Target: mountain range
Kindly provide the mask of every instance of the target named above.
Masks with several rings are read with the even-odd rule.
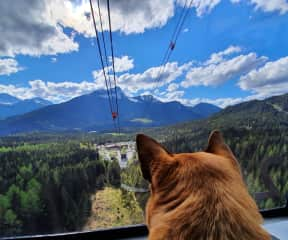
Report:
[[[0,119],[4,119],[13,116],[19,115],[39,109],[52,104],[52,103],[46,100],[39,98],[35,98],[23,100],[17,98],[8,94],[3,93],[1,94],[0,95]]]
[[[36,131],[60,131],[79,130],[92,131],[111,130],[113,127],[111,112],[109,110],[109,104],[105,90],[98,90],[92,93],[80,96],[63,103],[51,105],[45,106],[39,109],[5,119],[0,122],[0,134],[2,135]],[[150,95],[134,97],[129,97],[124,94],[120,88],[118,88],[119,119],[122,128],[131,127],[147,127],[168,125],[186,121],[205,118],[221,110],[220,108],[212,104],[202,103],[193,107],[185,106],[176,101],[168,102],[162,102]],[[13,103],[11,106],[27,103],[25,101]]]

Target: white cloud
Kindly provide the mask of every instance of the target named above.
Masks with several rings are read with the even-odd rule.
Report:
[[[196,12],[198,16],[201,16],[207,13],[210,13],[212,9],[213,9],[222,1],[220,0],[195,0],[193,1],[193,5],[196,9]]]
[[[92,72],[94,80],[93,82],[81,81],[83,82],[72,82],[66,81],[57,83],[48,81],[48,82],[41,80],[35,80],[29,81],[29,86],[24,87],[20,87],[12,85],[0,85],[0,92],[7,93],[22,99],[37,97],[40,97],[56,103],[66,101],[77,96],[89,93],[98,89],[105,89],[105,81],[102,70],[97,70]],[[191,65],[191,63],[189,63],[179,66],[177,62],[170,63],[167,63],[158,82],[156,80],[158,79],[160,67],[152,67],[141,73],[136,74],[124,73],[117,78],[118,85],[123,89],[126,95],[131,96],[137,95],[139,91],[150,91],[154,90],[155,86],[159,87],[170,83],[183,74]],[[170,98],[180,97],[181,91],[167,93],[166,95]],[[174,83],[169,87],[176,89],[177,87]],[[133,62],[131,59],[125,58],[123,59],[129,60]],[[112,82],[112,87],[114,87],[113,80]],[[120,64],[121,68],[125,68]],[[127,65],[125,69],[128,69]],[[110,75],[110,76],[112,80],[112,75]],[[184,93],[182,90],[182,96]]]
[[[241,77],[239,81],[239,85],[241,89],[246,90],[250,90],[260,95],[266,96],[284,93],[288,91],[288,57],[284,57],[274,61],[267,62],[263,67],[251,71],[247,74]]]
[[[208,98],[199,98],[189,99],[185,99],[179,100],[185,105],[192,106],[196,105],[200,103],[207,103],[219,106],[219,107],[224,108],[228,106],[237,104],[245,101],[247,99],[243,98],[231,98],[227,97],[229,98],[218,98],[214,99]]]
[[[187,3],[188,7],[191,2],[191,8],[195,8],[197,16],[200,17],[206,14],[211,12],[221,1],[222,0],[193,0],[191,1],[187,0]],[[178,0],[176,1],[179,5],[184,6],[186,1],[186,0]]]
[[[53,82],[45,82],[42,80],[33,80],[29,82],[29,86],[25,87],[17,87],[11,84],[7,85],[0,84],[0,93],[6,93],[10,95],[15,96],[21,99],[27,99],[36,97],[40,97],[51,101],[55,103],[63,102],[75,97],[92,92],[98,88],[98,85],[92,82],[83,81],[79,83],[71,82],[66,81],[66,82],[55,83]]]
[[[181,103],[182,99],[182,98],[185,93],[184,91],[180,90],[178,91],[168,92],[164,95],[160,97],[162,98],[158,98],[160,99],[164,102],[176,101],[180,101]]]
[[[52,63],[56,63],[57,62],[57,58],[56,57],[52,57],[51,60]]]
[[[78,44],[74,42],[72,38],[68,36],[63,32],[63,28],[55,22],[51,22],[47,21],[47,10],[45,1],[31,0],[26,1],[20,1],[12,5],[10,1],[0,1],[0,13],[1,17],[0,20],[1,31],[0,46],[0,56],[14,56],[18,54],[37,56],[44,54],[47,55],[54,55],[58,53],[63,53],[78,50]]]
[[[179,91],[169,92],[165,92],[160,95],[159,95],[155,97],[161,101],[166,102],[177,101],[187,106],[194,106],[200,103],[207,103],[219,106],[219,107],[224,108],[228,106],[237,104],[242,102],[247,101],[254,99],[260,99],[260,97],[255,95],[244,98],[238,97],[240,98],[234,98],[230,97],[224,98],[218,98],[214,99],[210,98],[193,98],[191,99],[184,97],[185,92],[181,90],[177,90]]]
[[[210,59],[206,61],[205,65],[216,64],[217,64],[223,61],[225,59],[223,58],[233,54],[238,53],[242,51],[240,47],[238,46],[231,46],[229,47],[223,51],[221,51],[217,53],[213,53],[210,57]]]
[[[119,76],[118,81],[119,86],[123,89],[126,95],[131,96],[138,95],[140,91],[143,94],[151,94],[152,90],[158,99],[165,102],[174,101],[178,101],[185,105],[192,106],[202,102],[214,104],[224,108],[224,107],[255,99],[262,99],[274,95],[281,94],[287,92],[288,86],[288,81],[286,80],[287,72],[288,57],[273,62],[269,62],[265,65],[257,70],[253,70],[249,73],[240,78],[239,84],[242,89],[251,91],[254,93],[247,97],[233,97],[210,99],[212,98],[194,98],[190,99],[184,96],[186,91],[179,89],[179,84],[172,82],[189,69],[193,67],[191,63],[184,64],[179,66],[177,62],[168,63],[166,69],[163,73],[163,77],[155,91],[156,80],[159,72],[159,67],[150,68],[142,73],[134,74],[125,73]],[[0,84],[0,92],[7,93],[22,99],[36,97],[40,97],[56,103],[66,101],[70,99],[96,90],[105,88],[105,81],[101,70],[93,71],[94,82],[90,82],[84,81],[79,83],[66,81],[57,83],[53,82],[45,82],[42,80],[37,80],[29,81],[29,85],[25,87],[18,87],[11,84],[7,85]],[[169,84],[166,91],[160,91],[158,87]]]
[[[125,72],[130,70],[134,68],[134,59],[130,58],[127,56],[123,56],[119,58],[117,57],[114,58],[115,72],[121,73],[119,72]],[[110,62],[112,61],[110,57]]]
[[[133,74],[127,73],[120,75],[118,79],[118,83],[121,88],[132,93],[136,93],[140,90],[150,90],[154,88],[158,88],[172,82],[182,75],[186,71],[188,70],[191,65],[191,62],[179,66],[177,62],[168,62],[165,67],[160,76],[159,75],[160,71],[160,67],[153,67],[148,69],[142,73]]]
[[[178,89],[179,87],[179,85],[175,83],[173,83],[169,84],[169,86],[167,87],[167,91],[170,92],[172,92]]]
[[[0,56],[8,56],[13,57],[19,54],[34,56],[47,55],[55,55],[79,50],[79,44],[74,39],[75,33],[82,34],[87,37],[94,37],[94,31],[90,14],[90,9],[89,0],[45,0],[41,1],[35,0],[22,1],[12,4],[8,1],[0,1],[0,13],[1,17],[0,22],[1,29],[0,48]],[[111,8],[112,30],[122,32],[126,34],[137,33],[143,33],[145,30],[164,26],[175,13],[175,5],[181,3],[175,0],[147,0],[143,1],[127,0],[119,1],[115,0],[110,2]],[[195,0],[193,6],[199,16],[209,11],[217,5],[220,0]],[[101,1],[101,5],[104,31],[108,29],[106,1]],[[70,27],[74,32],[70,36],[62,30],[66,27]],[[97,6],[94,0],[96,20],[99,21]]]
[[[137,33],[142,33],[147,29],[164,26],[167,22],[174,14],[174,0],[147,0],[143,1],[123,0],[110,1],[112,25],[112,30],[122,32],[126,34]],[[94,36],[94,30],[92,26],[89,1],[87,0],[72,1],[62,0],[49,0],[50,19],[59,22],[64,26],[73,28],[74,30],[87,36]],[[109,29],[108,24],[106,1],[100,1],[101,5],[101,12],[104,30]],[[99,27],[100,26],[98,20],[99,18],[97,6],[97,2],[93,0],[96,20]]]
[[[281,13],[279,14],[284,14],[288,12],[288,2],[285,0],[249,0],[250,3],[254,5],[256,10],[260,9],[265,12],[272,12],[277,11]],[[233,3],[238,3],[244,0],[229,0]]]
[[[87,37],[94,37],[94,32],[90,15],[90,8],[88,0],[27,0],[18,2],[12,5],[10,1],[0,1],[0,13],[1,17],[0,22],[1,29],[0,48],[0,57],[7,56],[13,57],[19,54],[34,56],[47,55],[56,55],[79,50],[79,45],[74,39],[75,34],[81,34]],[[175,13],[175,6],[179,5],[183,6],[186,0],[147,0],[143,1],[127,0],[115,0],[111,2],[112,31],[121,31],[126,34],[137,33],[142,33],[149,29],[163,27]],[[288,4],[286,0],[249,0],[256,8],[267,12],[278,11],[282,14],[288,12]],[[195,9],[198,16],[202,16],[208,13],[219,4],[222,0],[194,0],[191,7]],[[101,5],[104,24],[104,30],[108,30],[106,2],[101,0]],[[70,27],[74,32],[70,36],[62,30],[66,27]],[[97,10],[96,1],[94,1],[96,18],[99,19]],[[240,0],[229,0],[235,3],[240,2]],[[186,32],[187,28],[182,31]]]
[[[238,47],[232,46],[223,51],[216,53],[212,54],[210,58],[206,62],[202,63],[195,67],[190,68],[187,74],[185,80],[181,81],[181,86],[186,88],[192,86],[217,86],[227,81],[240,76],[263,64],[267,61],[267,57],[259,57],[254,53],[250,53],[246,55],[241,55],[230,58],[230,54],[238,53],[241,49]]]
[[[5,58],[1,59],[0,57],[0,75],[9,75],[17,72],[23,70],[23,68],[19,66],[17,61],[15,59],[9,58]]]

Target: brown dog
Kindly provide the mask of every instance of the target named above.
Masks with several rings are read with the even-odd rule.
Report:
[[[236,159],[230,149],[225,143],[219,131],[215,131],[210,135],[207,149],[203,152],[175,154],[170,153],[154,140],[142,134],[137,135],[137,145],[139,158],[143,177],[150,182],[151,195],[146,206],[146,219],[149,230],[149,240],[191,240],[267,240],[272,238],[269,235],[261,226],[262,218],[254,201],[249,194],[242,178],[240,167]]]

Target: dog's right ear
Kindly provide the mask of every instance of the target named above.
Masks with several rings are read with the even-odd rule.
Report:
[[[232,164],[241,172],[239,163],[238,162],[236,158],[232,152],[230,148],[225,142],[220,131],[216,130],[215,130],[209,135],[208,145],[207,149],[204,151],[211,153],[222,156],[226,158],[231,160]]]
[[[169,153],[163,146],[153,139],[143,134],[138,134],[136,138],[137,149],[138,151],[138,156],[140,163],[142,173],[144,178],[150,182],[151,182],[152,178],[152,174],[159,165],[162,160],[169,157]]]

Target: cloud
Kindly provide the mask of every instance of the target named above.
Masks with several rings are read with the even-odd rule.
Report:
[[[1,59],[0,57],[0,75],[9,75],[17,72],[23,70],[23,68],[18,65],[18,63],[15,59],[9,58],[5,58]]]
[[[250,3],[254,5],[256,10],[260,9],[265,12],[272,12],[277,11],[281,13],[279,14],[284,14],[288,12],[288,2],[285,0],[249,0]],[[232,3],[238,3],[244,0],[231,0]]]
[[[40,97],[51,101],[55,103],[63,102],[75,97],[92,92],[98,89],[102,89],[106,88],[105,81],[102,70],[97,70],[92,72],[94,80],[93,82],[84,81],[76,83],[67,81],[55,83],[50,81],[46,82],[41,79],[29,81],[29,85],[25,87],[20,87],[12,85],[0,85],[0,92],[9,94],[17,97],[21,99],[24,99],[36,97]],[[172,82],[180,76],[191,66],[191,63],[187,63],[179,66],[177,62],[173,62],[171,63],[167,63],[158,82],[156,80],[158,79],[160,67],[153,67],[148,69],[142,73],[133,74],[127,73],[122,73],[117,79],[118,85],[124,90],[126,95],[132,96],[138,94],[139,91],[154,90],[157,85],[157,89],[162,86]],[[133,60],[126,57],[118,58],[120,62],[127,62],[131,63],[126,65],[118,64],[119,70],[129,70],[132,66]],[[171,92],[166,95],[171,97],[176,96],[180,97],[180,92]],[[175,84],[171,84],[169,89],[176,88]],[[112,82],[112,87],[114,87],[113,80]],[[113,79],[111,74],[109,78]]]
[[[211,12],[221,1],[222,0],[192,0],[192,1],[187,0],[187,3],[190,4],[190,2],[192,3],[191,6],[193,8],[195,8],[197,16],[200,17],[206,14]],[[186,1],[186,0],[178,0],[176,1],[179,5],[184,6]]]
[[[175,13],[175,6],[177,5],[184,6],[185,0],[147,0],[143,1],[127,0],[115,0],[110,2],[111,11],[112,31],[119,31],[126,34],[142,33],[149,29],[162,27],[167,23],[169,19],[173,17]],[[48,17],[51,22],[59,23],[63,26],[71,28],[87,37],[94,36],[94,30],[92,24],[90,13],[90,5],[88,0],[69,1],[67,0],[46,0],[47,4],[47,8],[49,13]],[[194,0],[191,7],[195,8],[197,16],[201,16],[210,12],[221,0]],[[103,24],[104,31],[109,29],[107,13],[106,1],[100,1],[100,5]],[[99,15],[97,7],[97,2],[93,1],[97,26],[100,27],[99,20]]]
[[[72,98],[85,94],[87,94],[95,90],[100,86],[92,82],[83,81],[79,83],[71,82],[66,81],[66,82],[55,83],[53,82],[46,82],[42,80],[33,80],[29,82],[29,86],[25,87],[17,87],[11,84],[7,85],[0,84],[0,93],[6,93],[10,95],[15,96],[21,99],[27,99],[37,97],[43,98],[51,101],[55,103],[62,102],[69,100]]]
[[[227,97],[229,98],[218,98],[214,99],[208,98],[203,98],[185,99],[181,100],[182,103],[189,106],[193,106],[198,104],[201,103],[207,103],[219,106],[219,107],[224,108],[228,106],[237,104],[245,101],[247,99],[243,98],[231,98]]]
[[[185,105],[192,106],[202,102],[214,104],[224,108],[224,107],[255,99],[263,99],[270,96],[281,94],[287,92],[288,86],[287,78],[288,74],[288,57],[284,57],[274,62],[269,62],[256,70],[252,70],[247,74],[242,76],[239,81],[239,86],[244,90],[252,91],[252,95],[245,97],[236,97],[218,98],[214,99],[210,98],[195,98],[191,99],[184,97],[185,93],[184,89],[179,89],[179,84],[172,82],[194,66],[191,62],[181,65],[175,62],[167,63],[165,70],[163,71],[163,75],[158,85],[155,81],[159,73],[159,67],[153,67],[148,69],[142,73],[135,74],[125,73],[118,77],[118,85],[124,90],[126,95],[133,96],[140,94],[155,94],[158,99],[165,102],[174,101],[178,101]],[[29,81],[29,85],[25,87],[15,86],[11,84],[7,85],[0,84],[0,92],[5,93],[24,99],[36,97],[40,97],[51,101],[55,103],[63,102],[75,97],[92,92],[96,90],[105,88],[105,82],[101,69],[93,72],[94,82],[83,81],[78,83],[66,81],[57,83],[53,82],[46,82],[42,80],[35,80]],[[160,91],[159,87],[169,84],[165,91]],[[155,89],[156,84],[157,88]]]
[[[78,51],[80,45],[74,39],[75,34],[81,34],[87,37],[94,37],[94,31],[90,14],[90,6],[88,0],[45,0],[41,1],[35,0],[27,0],[12,4],[8,1],[0,1],[0,13],[1,17],[0,22],[1,29],[0,48],[0,56],[8,56],[13,57],[19,54],[34,56],[47,55],[54,55]],[[181,4],[180,1],[172,0],[148,0],[142,1],[126,0],[116,1],[111,1],[111,8],[112,30],[122,32],[126,34],[138,33],[142,33],[149,29],[163,27],[175,13],[175,6]],[[220,1],[216,0],[195,0],[192,6],[196,8],[197,15],[201,15],[210,10]],[[108,29],[106,1],[100,1],[102,5],[101,4],[104,31]],[[96,20],[99,21],[98,13],[96,4],[94,0]],[[71,28],[73,33],[69,35],[63,28]]]
[[[6,56],[13,57],[19,54],[34,56],[49,55],[54,55],[78,51],[80,45],[74,40],[75,34],[81,34],[87,37],[94,37],[94,32],[91,19],[89,1],[87,0],[28,0],[16,2],[18,4],[12,4],[8,1],[0,1],[0,13],[1,17],[0,22],[1,29],[0,48],[0,57]],[[111,2],[111,8],[112,30],[121,32],[127,34],[133,34],[142,33],[149,29],[158,28],[163,27],[175,14],[176,6],[183,6],[186,0],[147,0],[143,1],[127,0],[119,1],[115,0]],[[284,0],[248,0],[254,5],[256,9],[260,9],[266,12],[277,11],[283,14],[288,12],[288,3]],[[222,0],[193,0],[191,7],[195,9],[197,16],[202,16],[212,11]],[[108,29],[106,2],[101,0],[101,5],[104,31]],[[95,13],[98,22],[99,20],[97,8],[95,5]],[[236,4],[242,0],[229,0]],[[67,33],[72,30],[72,34]],[[96,0],[93,4],[96,5]],[[66,31],[68,27],[69,31]]]
[[[182,75],[186,71],[187,71],[192,64],[189,62],[180,66],[179,66],[177,62],[168,62],[160,75],[160,67],[153,67],[148,69],[142,73],[138,73],[134,74],[127,73],[123,74],[118,77],[118,83],[120,87],[132,93],[136,93],[141,90],[149,90],[163,86],[172,82]]]
[[[122,88],[128,95],[133,95],[138,94],[139,91],[154,91],[174,81],[184,73],[192,66],[192,62],[190,62],[180,65],[176,62],[168,62],[163,69],[161,66],[156,67],[152,67],[147,69],[141,73],[123,73],[117,76],[117,82],[118,86]],[[92,72],[95,83],[98,88],[105,88],[105,79],[102,70],[96,70]],[[128,69],[132,69],[132,65],[128,64],[130,66],[125,65],[126,67],[126,72]],[[173,83],[169,88],[171,89],[176,87],[177,84]],[[110,71],[110,79],[114,79],[113,78]],[[128,57],[123,58],[121,59],[128,59]],[[133,63],[132,59],[128,60]],[[121,65],[123,70],[125,68]],[[124,63],[127,60],[123,60]],[[112,86],[114,86],[113,83],[112,81]]]
[[[224,57],[226,57],[235,53],[238,53],[242,51],[240,47],[238,46],[231,46],[229,47],[223,51],[221,51],[217,53],[213,53],[210,57],[210,59],[205,62],[205,65],[216,64],[217,64],[223,61],[224,59]]]
[[[0,56],[14,56],[18,54],[37,56],[44,54],[45,55],[54,55],[60,53],[64,53],[78,50],[78,44],[74,42],[72,38],[68,36],[63,32],[63,28],[57,23],[47,21],[47,10],[45,1],[31,0],[20,1],[16,4],[12,4],[8,1],[0,1],[0,16],[1,14],[0,23],[1,28],[0,49]]]
[[[175,83],[173,83],[169,84],[169,86],[167,87],[167,91],[170,92],[172,92],[178,89],[179,87],[179,85]]]
[[[212,9],[213,9],[222,1],[220,0],[194,0],[193,2],[193,6],[194,6],[196,10],[197,16],[202,16],[207,13],[210,13]]]
[[[223,51],[216,53],[212,54],[210,58],[207,61],[189,69],[185,79],[181,82],[181,86],[187,88],[191,86],[217,86],[227,81],[240,76],[246,73],[263,64],[267,61],[267,57],[258,57],[256,53],[250,53],[246,55],[241,55],[230,58],[230,54],[238,53],[241,49],[238,47],[232,46]]]
[[[191,99],[183,97],[185,94],[185,92],[181,90],[176,90],[178,91],[168,92],[163,92],[157,96],[154,96],[159,100],[165,102],[177,101],[187,106],[194,106],[200,103],[207,103],[219,106],[219,107],[224,108],[228,106],[237,104],[246,101],[259,98],[259,96],[254,95],[250,97],[242,98],[241,97],[237,98],[233,98],[229,97],[225,98],[218,98],[214,99],[210,98],[193,98]]]
[[[137,33],[142,33],[148,29],[164,26],[167,22],[174,14],[174,0],[147,0],[143,1],[125,0],[120,1],[111,1],[110,5],[111,9],[112,29],[114,31],[119,31],[126,34]],[[63,26],[72,28],[79,33],[89,37],[94,36],[94,30],[92,26],[89,1],[87,0],[72,1],[62,0],[49,0],[50,18],[62,24]],[[100,1],[101,12],[104,30],[109,30],[108,23],[106,1]],[[99,18],[97,6],[97,2],[93,0],[96,20],[99,27]]]
[[[251,71],[247,74],[241,77],[238,83],[241,89],[245,90],[249,90],[254,92],[260,95],[266,96],[279,94],[287,92],[288,86],[288,57],[284,57],[274,61],[267,62],[263,67]]]
[[[193,98],[191,99],[184,97],[185,93],[184,91],[178,90],[179,91],[171,92],[162,92],[162,94],[155,97],[161,101],[166,102],[177,101],[187,106],[194,106],[200,103],[207,103],[211,104],[224,108],[244,102],[250,101],[255,99],[262,100],[273,95],[280,95],[278,94],[267,95],[261,94],[253,94],[246,97],[237,97],[211,98],[207,98],[203,97],[197,98]]]
[[[117,72],[119,73],[128,71],[134,68],[134,59],[130,58],[128,57],[130,56],[123,56],[119,58],[117,57],[114,58],[115,72]],[[112,60],[110,57],[110,62],[111,64]]]
[[[158,98],[160,99],[164,102],[176,101],[180,101],[181,103],[183,95],[185,94],[185,92],[181,90],[178,91],[168,92],[164,95]]]
[[[56,57],[52,57],[51,60],[52,63],[56,63],[57,62],[57,58]]]

